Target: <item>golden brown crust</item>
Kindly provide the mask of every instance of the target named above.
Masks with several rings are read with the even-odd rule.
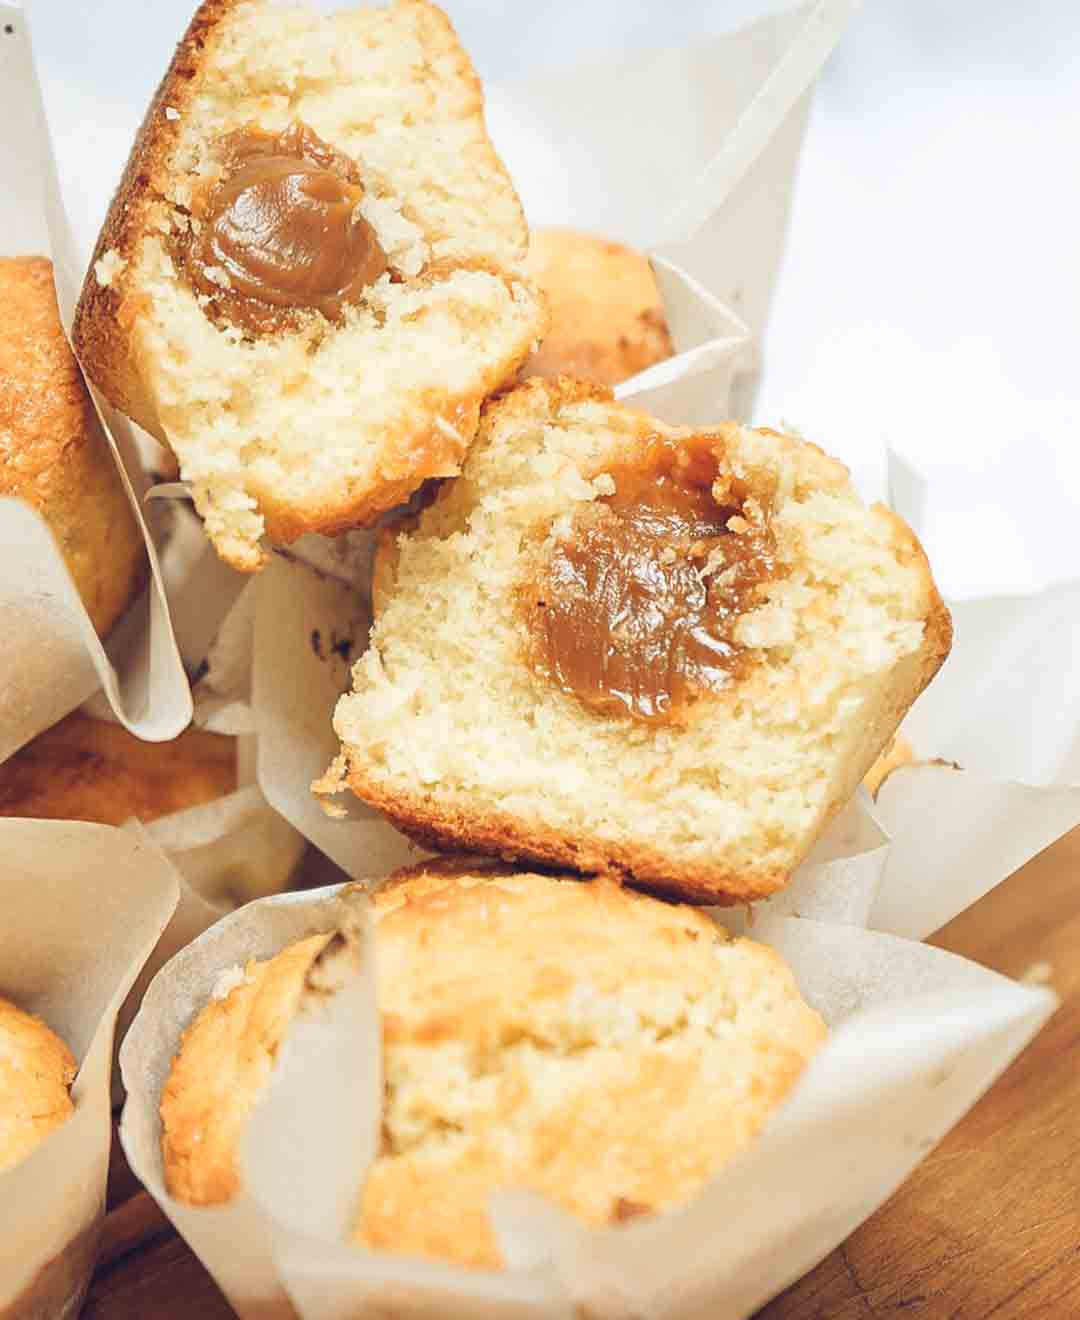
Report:
[[[411,794],[397,788],[389,789],[349,762],[346,777],[348,787],[365,802],[382,812],[396,828],[423,846],[438,850],[475,852],[511,861],[532,862],[581,874],[613,877],[650,894],[685,902],[724,906],[755,900],[778,891],[790,878],[785,870],[732,870],[719,859],[694,867],[683,866],[656,849],[545,829],[508,814],[481,811],[467,798],[450,804],[444,796]]]
[[[226,996],[211,999],[182,1035],[161,1098],[162,1152],[166,1185],[170,1194],[192,1205],[212,1205],[230,1200],[238,1191],[239,1181],[235,1161],[239,1136],[272,1071],[276,1053],[297,1008],[309,969],[331,936],[315,935],[292,945],[265,962],[250,961]]]
[[[180,117],[165,114],[166,107],[182,114],[193,98],[195,77],[215,38],[219,25],[244,0],[204,0],[194,15],[147,110],[100,233],[77,306],[73,326],[73,341],[76,353],[88,375],[112,404],[167,446],[154,406],[137,372],[129,333],[136,309],[128,300],[138,297],[130,288],[129,277],[136,248],[168,179],[167,163],[178,142]],[[107,286],[98,281],[94,266],[108,252],[115,252],[124,265]]]
[[[50,261],[43,257],[0,258],[0,294],[4,309],[0,338],[0,495],[19,496],[37,509],[50,525],[97,633],[104,637],[138,594],[148,569],[142,536],[125,494],[122,480],[60,322]]]
[[[657,286],[647,259],[632,249],[598,236],[567,229],[544,229],[532,231],[526,269],[546,296],[552,323],[539,349],[524,363],[524,376],[573,376],[612,386],[672,355],[674,351]]]
[[[0,766],[0,815],[25,818],[84,820],[117,826],[134,816],[145,822],[222,797],[236,789],[236,740],[191,727],[171,742],[151,743],[140,740],[119,725],[92,719],[76,711],[31,742]]]
[[[8,1000],[0,997],[0,1172],[14,1166],[32,1152],[52,1131],[63,1123],[73,1110],[69,1089],[76,1073],[76,1063],[68,1047],[44,1022],[19,1008]]]
[[[790,973],[772,950],[730,937],[695,909],[654,902],[604,880],[586,882],[455,860],[403,872],[375,897],[386,1092],[383,1148],[366,1184],[356,1237],[370,1247],[495,1268],[502,1263],[487,1214],[488,1195],[499,1186],[526,1186],[597,1226],[684,1202],[729,1157],[756,1134],[768,1113],[784,1096],[824,1037],[822,1022],[801,1000]]]

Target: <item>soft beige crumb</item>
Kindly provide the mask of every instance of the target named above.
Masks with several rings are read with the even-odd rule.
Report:
[[[523,273],[528,230],[514,189],[486,134],[480,83],[445,14],[426,0],[412,0],[326,12],[258,0],[205,0],[181,44],[138,140],[99,241],[93,276],[85,285],[73,329],[81,360],[108,399],[173,450],[218,553],[240,570],[254,570],[265,560],[264,540],[289,543],[309,530],[330,534],[369,524],[430,478],[455,474],[476,431],[480,402],[513,375],[547,323],[542,302]],[[207,280],[223,292],[196,291],[185,273],[175,238],[198,228],[198,190],[222,172],[216,146],[231,132],[252,126],[277,134],[298,121],[357,163],[365,192],[359,204],[390,266],[344,309],[340,323],[309,310],[290,328],[247,333],[214,314],[216,296],[228,310],[229,274],[212,268]]]
[[[575,519],[602,498],[615,463],[632,463],[657,436],[688,444],[692,435],[614,403],[604,390],[565,380],[528,382],[490,405],[461,480],[446,483],[413,523],[384,537],[376,565],[376,617],[369,648],[354,666],[354,692],[341,698],[335,718],[353,791],[424,843],[628,876],[637,884],[685,899],[733,902],[765,896],[785,883],[834,813],[847,801],[949,649],[951,624],[915,535],[887,509],[862,505],[845,468],[812,444],[726,422],[705,432],[719,463],[712,498],[742,507],[726,524],[734,539],[762,521],[775,539],[775,574],[758,584],[730,621],[730,640],[744,651],[745,665],[722,689],[701,690],[677,721],[649,724],[586,706],[530,660],[531,629],[545,607],[535,582],[553,547],[573,540]],[[732,574],[723,545],[701,574],[726,591]]]

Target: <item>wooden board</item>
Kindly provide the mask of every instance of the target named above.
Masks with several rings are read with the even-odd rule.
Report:
[[[1080,830],[1075,830],[939,933],[932,942],[1017,978],[1045,963],[1063,1006],[1034,1043],[883,1208],[817,1268],[759,1313],[759,1320],[857,1320],[880,1317],[934,1320],[1015,1320],[1037,1316],[1066,1319],[1080,1315]],[[202,1268],[144,1195],[132,1205],[124,1200],[132,1187],[119,1168],[114,1177],[117,1206],[107,1221],[106,1251],[93,1283],[84,1316],[99,1320],[225,1320],[233,1314]]]

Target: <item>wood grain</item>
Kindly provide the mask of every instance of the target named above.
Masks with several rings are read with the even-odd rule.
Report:
[[[758,1313],[758,1320],[861,1320],[890,1317],[914,1320],[1016,1320],[1045,1316],[1052,1320],[1080,1317],[1080,830],[1075,830],[942,930],[932,942],[1018,978],[1038,964],[1048,964],[1063,1006],[1031,1046],[883,1208],[817,1268]],[[98,1268],[83,1316],[99,1320],[225,1320],[233,1313],[201,1266],[171,1230],[164,1229],[143,1211],[147,1238],[116,1222],[109,1241],[132,1244]]]
[[[901,1317],[905,1320],[1018,1320],[1022,1317],[1080,1317],[1080,833],[1077,829],[943,929],[931,942],[1018,978],[1039,963],[1049,964],[1052,984],[1063,1000],[1061,1009],[1004,1076],[884,1206],[823,1263],[759,1313],[759,1320],[862,1320],[866,1317]]]

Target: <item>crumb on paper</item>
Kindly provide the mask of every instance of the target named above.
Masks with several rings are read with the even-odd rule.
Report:
[[[125,259],[114,249],[109,249],[94,263],[94,271],[98,284],[104,287],[109,287],[117,275],[121,273],[126,265]]]
[[[359,969],[362,944],[361,928],[351,921],[329,935],[325,944],[308,969],[304,984],[304,1000],[301,1004],[301,1009],[308,1007],[312,999],[324,999],[340,992]]]
[[[251,977],[240,964],[235,964],[219,973],[211,992],[211,998],[215,1000],[223,1000],[235,989],[241,985],[250,983]]]
[[[347,777],[348,765],[346,756],[343,751],[334,758],[324,775],[310,783],[310,790],[318,801],[325,815],[333,819],[342,819],[348,814],[343,806],[329,802],[327,798],[343,792],[347,789]]]
[[[180,116],[179,110],[172,106],[166,106],[164,109],[165,118],[171,121],[179,120]]]
[[[1052,964],[1048,961],[1043,960],[1031,963],[1020,978],[1023,983],[1031,985],[1048,985],[1052,981],[1054,969]]]
[[[616,490],[616,484],[613,477],[607,473],[601,473],[592,480],[591,484],[595,492],[600,496],[610,496],[615,494]]]
[[[440,415],[436,415],[434,421],[437,428],[445,435],[459,445],[463,443],[463,438],[460,433],[453,425]]]

